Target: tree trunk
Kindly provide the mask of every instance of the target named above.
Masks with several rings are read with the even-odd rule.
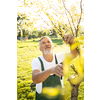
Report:
[[[71,100],[77,100],[78,96],[78,90],[79,84],[77,85],[72,85],[71,83],[72,87],[71,96]]]

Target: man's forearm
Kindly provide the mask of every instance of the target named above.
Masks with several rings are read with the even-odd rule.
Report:
[[[75,48],[74,50],[71,50],[71,53],[73,57],[73,59],[78,56],[78,52]]]
[[[34,70],[32,75],[32,79],[34,83],[35,84],[40,83],[44,81],[50,76],[51,72],[51,71],[52,70],[49,69],[45,70],[41,72],[37,72],[37,70]]]

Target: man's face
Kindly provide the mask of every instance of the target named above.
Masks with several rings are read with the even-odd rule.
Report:
[[[40,50],[43,51],[41,52],[45,54],[49,54],[53,53],[53,46],[49,38],[45,37],[40,41]]]

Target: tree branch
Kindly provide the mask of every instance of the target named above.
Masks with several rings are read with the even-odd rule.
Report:
[[[48,17],[51,23],[54,27],[55,28],[58,30],[58,33],[63,39],[62,32],[59,22],[58,23],[59,28],[57,28],[57,27],[53,21],[52,22],[53,18],[53,17],[48,14],[48,13],[43,10],[44,12]],[[56,29],[55,31],[57,32]],[[52,17],[52,18],[51,19],[51,17]]]
[[[80,2],[80,6],[81,12],[80,17],[78,21],[76,32],[76,38],[78,35],[78,29],[82,16],[82,11],[83,13],[82,6],[82,0]]]
[[[74,27],[74,28],[76,32],[76,27],[75,27],[73,19],[70,12],[68,10],[65,5],[64,0],[62,0],[65,10],[66,17],[67,15],[66,10],[68,12],[72,21],[72,23]],[[68,18],[68,20],[69,24],[73,35],[74,35],[74,33],[70,22]]]
[[[53,27],[50,27],[50,26],[38,13],[37,15],[48,25],[51,29]]]

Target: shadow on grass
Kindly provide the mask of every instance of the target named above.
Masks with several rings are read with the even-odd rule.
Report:
[[[19,46],[21,47],[17,47],[20,48],[24,48],[24,46]]]
[[[39,40],[32,39],[34,40],[26,41],[25,40],[26,43],[37,42],[38,44]]]

